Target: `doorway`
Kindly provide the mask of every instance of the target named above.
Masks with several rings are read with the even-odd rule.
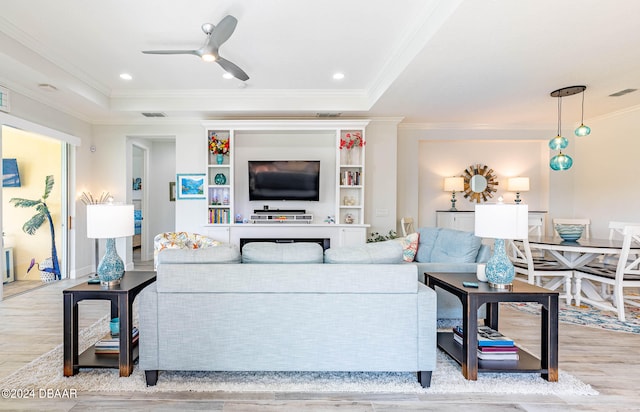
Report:
[[[67,278],[69,273],[68,256],[68,237],[66,219],[68,215],[68,169],[67,143],[51,137],[3,125],[0,135],[2,139],[3,177],[2,206],[3,255],[4,259],[3,297],[19,294],[47,284],[59,278]],[[11,180],[5,182],[4,175],[5,164],[11,171]]]

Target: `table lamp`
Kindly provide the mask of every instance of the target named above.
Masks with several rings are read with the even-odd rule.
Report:
[[[514,201],[518,205],[521,201],[520,196],[520,192],[528,191],[530,190],[529,177],[514,177],[508,179],[507,186],[507,190],[512,192],[516,192],[516,197]]]
[[[124,264],[117,252],[114,238],[134,236],[134,205],[108,203],[106,204],[93,204],[87,206],[87,238],[107,239],[105,255],[100,262],[97,268],[97,274],[103,287],[109,287],[118,285],[124,274]]]
[[[496,288],[510,288],[515,275],[515,268],[505,252],[505,239],[526,239],[528,235],[528,205],[496,203],[498,204],[489,204],[475,205],[475,235],[482,238],[495,238],[493,254],[486,264],[485,273],[490,286]]]
[[[464,190],[464,177],[446,177],[444,180],[444,191],[452,193],[451,203],[451,207],[448,211],[457,211],[455,204],[456,203],[455,192],[457,191],[459,192]]]

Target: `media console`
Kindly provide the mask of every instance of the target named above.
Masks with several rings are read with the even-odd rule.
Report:
[[[330,248],[331,242],[331,238],[240,238],[240,249],[242,252],[242,248],[246,243],[261,242],[288,243],[297,243],[301,242],[312,243],[316,243],[323,247],[323,250]]]

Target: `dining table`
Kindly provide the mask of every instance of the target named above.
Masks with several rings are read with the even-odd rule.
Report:
[[[557,261],[562,265],[570,269],[578,269],[597,260],[604,262],[613,262],[614,265],[617,260],[616,255],[622,253],[623,241],[616,239],[582,238],[575,241],[566,241],[559,237],[539,236],[529,236],[528,241],[530,248],[546,252],[545,256],[550,257]],[[581,290],[588,298],[595,300],[605,300],[606,297],[602,295],[593,284],[585,279],[582,283]],[[640,254],[640,244],[635,242],[631,245],[630,254]]]

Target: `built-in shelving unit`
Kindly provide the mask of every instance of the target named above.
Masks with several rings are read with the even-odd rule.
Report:
[[[233,241],[238,237],[260,237],[261,232],[280,232],[288,237],[295,237],[299,231],[301,237],[307,237],[316,232],[326,238],[330,237],[338,244],[357,244],[366,242],[365,206],[365,128],[369,120],[221,120],[203,122],[206,131],[207,175],[207,212],[205,233],[222,241]],[[271,160],[321,160],[321,184],[320,201],[298,206],[281,202],[253,202],[248,199],[247,161],[264,159]],[[264,205],[278,212],[278,216],[287,216],[286,209],[305,209],[307,218],[299,222],[279,220],[262,223],[252,217],[255,209],[261,209]],[[229,140],[229,156],[224,156],[221,164],[217,163],[216,155],[209,152],[209,142],[214,135],[218,139]],[[356,139],[356,142],[350,150],[340,144]]]
[[[233,205],[234,197],[234,190],[233,145],[232,130],[207,130],[207,195],[208,215],[207,220],[209,224],[228,224],[233,221],[234,211]],[[226,155],[218,156],[209,150],[209,144],[212,139],[229,142],[229,153]]]
[[[365,129],[359,129],[339,130],[337,145],[338,150],[337,159],[338,159],[337,192],[336,196],[338,209],[337,214],[339,223],[351,224],[355,223],[360,224],[364,223],[365,152],[366,143],[365,136]],[[348,148],[352,143],[353,147]]]

